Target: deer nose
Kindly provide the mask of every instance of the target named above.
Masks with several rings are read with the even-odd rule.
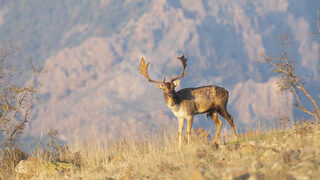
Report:
[[[168,97],[172,98],[173,96],[173,94],[168,94]]]

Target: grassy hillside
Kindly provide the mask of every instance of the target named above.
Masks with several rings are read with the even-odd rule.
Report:
[[[183,146],[181,150],[177,148],[177,138],[175,133],[160,132],[156,135],[146,136],[139,140],[125,139],[114,142],[106,142],[102,143],[95,140],[80,144],[70,144],[67,148],[57,144],[53,135],[47,146],[47,150],[40,153],[37,157],[22,161],[15,167],[13,175],[8,176],[8,171],[1,171],[0,179],[14,178],[19,177],[25,179],[33,178],[38,179],[58,178],[73,179],[273,179],[317,179],[320,175],[320,125],[307,122],[294,124],[292,128],[285,130],[274,129],[266,132],[258,131],[241,134],[238,142],[231,141],[227,135],[222,137],[219,146],[208,141],[209,133],[200,129],[194,131],[192,144]]]

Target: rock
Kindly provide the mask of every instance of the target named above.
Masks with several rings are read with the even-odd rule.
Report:
[[[17,173],[18,177],[19,175],[25,177],[32,177],[36,175],[41,171],[43,170],[44,166],[44,160],[43,160],[40,158],[30,158],[32,159],[25,160],[21,160],[17,166],[15,168],[15,172]]]
[[[45,170],[46,174],[51,174],[51,175],[56,173],[68,175],[74,172],[75,168],[72,164],[68,163],[56,162],[52,162],[46,161],[40,158],[33,158],[29,159],[20,161],[18,165],[15,167],[15,171],[19,177],[21,177],[30,178],[38,175]]]

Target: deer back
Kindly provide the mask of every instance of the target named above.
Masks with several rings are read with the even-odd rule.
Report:
[[[207,112],[211,110],[218,110],[226,106],[228,99],[228,91],[221,87],[215,86],[211,85],[213,86],[206,86],[195,88],[189,88],[183,89],[177,92],[178,95],[180,99],[180,108],[184,109],[184,111],[186,111],[191,114],[198,114]]]

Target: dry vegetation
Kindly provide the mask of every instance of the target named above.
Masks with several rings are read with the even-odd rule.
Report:
[[[20,70],[17,65],[22,61],[16,61],[12,58],[19,49],[9,42],[2,47],[0,45],[0,174],[4,172],[9,174],[13,172],[16,164],[22,159],[27,159],[29,155],[18,149],[18,141],[19,137],[24,131],[26,125],[30,119],[30,112],[32,105],[34,90],[33,86],[35,78],[37,77],[39,71],[31,63],[33,75],[29,82],[23,83],[20,82],[26,81],[25,75]]]
[[[255,132],[251,131],[240,135],[239,141],[229,141],[229,136],[224,136],[219,145],[213,144],[208,139],[209,133],[200,129],[193,132],[193,140],[191,145],[184,145],[181,150],[178,148],[177,137],[169,133],[159,133],[158,135],[148,136],[139,140],[135,140],[127,138],[113,143],[93,141],[88,142],[80,145],[75,143],[68,146],[62,146],[53,141],[47,143],[47,147],[52,147],[39,151],[37,157],[22,161],[16,166],[14,174],[6,174],[6,172],[1,172],[0,179],[13,179],[17,178],[24,179],[198,179],[269,179],[273,178],[278,179],[317,179],[320,175],[320,125],[314,124],[309,121],[307,122],[294,124],[293,127],[287,130],[274,130],[263,133],[260,130]]]
[[[285,34],[280,36],[280,42],[279,46],[281,51],[280,56],[277,57],[267,56],[264,58],[265,62],[270,63],[273,67],[273,73],[277,74],[279,78],[278,82],[279,90],[281,93],[285,91],[289,91],[295,95],[296,100],[295,105],[299,110],[312,116],[317,119],[317,122],[320,123],[320,110],[317,102],[309,93],[305,88],[304,83],[301,78],[295,70],[294,64],[295,60],[289,57],[290,51],[289,53],[290,44],[289,39],[287,34]],[[308,100],[312,103],[313,107],[308,109],[303,101],[303,97]]]

